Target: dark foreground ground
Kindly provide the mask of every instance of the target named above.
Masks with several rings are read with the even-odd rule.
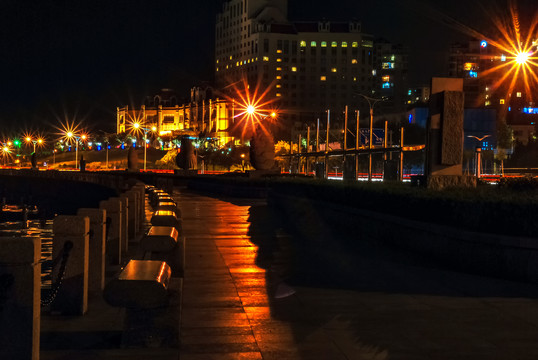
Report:
[[[352,252],[335,244],[322,251],[314,251],[303,241],[299,247],[282,220],[261,201],[223,200],[182,191],[175,194],[182,210],[187,259],[183,289],[180,349],[114,349],[112,344],[106,349],[75,349],[68,351],[43,350],[42,359],[176,359],[187,360],[210,359],[506,359],[538,359],[538,287],[532,285],[462,274],[439,268],[434,263],[373,244],[358,244]],[[114,321],[115,309],[108,318],[111,328],[122,329]]]

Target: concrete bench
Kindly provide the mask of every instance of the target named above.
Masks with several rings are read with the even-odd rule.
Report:
[[[168,195],[164,190],[158,189],[154,189],[154,190],[149,192],[148,195],[148,196],[150,203],[152,203],[157,195],[161,194]]]
[[[168,287],[171,276],[171,270],[167,263],[163,261],[143,260],[130,260],[126,267],[122,271],[118,277],[107,284],[103,294],[106,302],[112,306],[136,309],[149,309],[162,307],[168,305]]]
[[[152,226],[169,226],[176,227],[177,231],[181,233],[181,226],[180,221],[174,211],[166,210],[158,210],[154,212],[150,222]]]
[[[169,202],[174,201],[172,197],[170,195],[166,194],[156,194],[158,195],[154,196],[150,202],[151,206],[154,207],[160,202]]]
[[[147,233],[141,240],[140,244],[142,251],[165,252],[173,250],[178,243],[179,234],[176,228],[172,226],[152,226]]]
[[[157,203],[158,204],[154,207],[154,211],[162,210],[173,211],[175,212],[177,219],[181,218],[181,211],[177,206],[177,204],[173,201],[161,201]]]

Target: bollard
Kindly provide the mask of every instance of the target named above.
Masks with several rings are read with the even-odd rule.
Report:
[[[100,209],[106,210],[107,217],[107,221],[110,220],[110,224],[108,227],[106,250],[106,254],[110,257],[110,262],[113,264],[121,264],[122,249],[121,245],[122,233],[122,202],[120,198],[116,197],[111,198],[100,202]]]
[[[128,250],[129,230],[129,208],[130,204],[128,196],[124,193],[120,195],[122,202],[122,232],[121,245],[122,253],[126,254]]]
[[[138,205],[139,207],[138,198],[139,195],[137,191],[129,190],[125,194],[128,198],[129,209],[128,218],[128,233],[131,239],[134,239],[136,235],[139,231],[138,230],[138,214],[139,212]]]
[[[40,340],[41,288],[41,266],[40,262],[41,252],[41,238],[0,237],[0,359],[30,359],[35,360],[39,359]]]
[[[144,228],[144,223],[146,222],[145,213],[146,196],[145,191],[145,185],[142,183],[138,183],[131,189],[137,191],[139,195],[138,199],[139,203],[138,211],[139,211],[138,217],[139,219],[138,223],[138,228],[137,233],[140,233]]]
[[[105,263],[106,241],[106,210],[102,209],[82,208],[78,210],[77,215],[89,217],[90,221],[89,257],[89,292],[95,292],[104,290],[105,278]]]
[[[51,313],[56,313],[64,315],[83,315],[87,312],[88,292],[89,250],[89,238],[90,222],[88,217],[82,216],[60,215],[55,218],[53,222],[53,259],[61,257],[66,242],[72,242],[72,248],[70,251],[65,270],[65,275],[56,297],[51,306]],[[56,279],[58,275],[59,267],[55,267],[52,274],[52,278]]]

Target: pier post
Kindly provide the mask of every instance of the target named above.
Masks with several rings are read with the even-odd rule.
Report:
[[[105,263],[106,241],[106,210],[102,209],[82,208],[78,210],[77,216],[87,216],[90,220],[89,254],[89,292],[96,292],[104,290],[105,278]]]
[[[0,359],[27,359],[38,360],[40,347],[40,320],[41,310],[40,306],[41,294],[41,266],[40,262],[41,252],[41,238],[0,237]]]
[[[84,216],[60,215],[55,218],[53,222],[53,259],[62,258],[62,254],[65,249],[65,242],[71,242],[72,246],[67,261],[64,278],[54,301],[51,306],[51,313],[59,313],[63,315],[82,315],[86,313],[88,304],[88,284],[89,262],[89,239],[90,221],[88,217]],[[53,269],[52,277],[54,283],[58,277],[59,265]]]
[[[106,210],[107,221],[109,221],[107,238],[106,253],[110,258],[112,264],[121,264],[122,248],[121,249],[122,230],[122,202],[120,198],[116,197],[111,198],[100,202],[100,209]]]

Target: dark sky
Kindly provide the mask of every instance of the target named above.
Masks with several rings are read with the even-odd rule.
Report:
[[[1,72],[0,121],[3,130],[57,123],[56,118],[85,119],[87,125],[95,124],[112,130],[115,126],[115,107],[127,103],[139,105],[144,97],[166,87],[176,89],[180,96],[188,97],[188,90],[193,86],[213,79],[214,20],[223,0],[184,1],[180,0],[65,0],[47,1],[1,0],[0,5],[0,65]],[[446,25],[442,17],[453,17],[474,26],[487,23],[487,16],[477,0],[426,1],[418,0],[388,0],[380,1],[340,0],[290,0],[289,16],[294,20],[345,20],[356,19],[364,23],[362,31],[407,45],[411,48],[410,67],[412,82],[425,83],[434,75],[445,75],[447,65],[446,51],[450,43],[461,38],[461,34]],[[487,5],[493,2],[484,0]]]

